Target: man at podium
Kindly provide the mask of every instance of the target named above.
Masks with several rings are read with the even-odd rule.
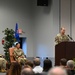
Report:
[[[65,33],[65,28],[63,26],[60,30],[60,33],[56,35],[58,36],[55,37],[55,43],[58,44],[61,42],[68,41],[69,41],[69,39],[67,35]]]

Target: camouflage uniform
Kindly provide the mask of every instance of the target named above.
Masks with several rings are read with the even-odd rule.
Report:
[[[69,37],[68,39],[67,35],[63,34],[65,35],[57,34],[57,36],[55,38],[56,45],[57,44],[61,43],[59,42],[69,41]]]
[[[0,69],[3,70],[1,69],[6,69],[6,65],[7,61],[1,56],[3,55],[0,55]]]
[[[15,48],[13,53],[16,60],[17,61],[22,64],[25,64],[26,60],[26,59],[22,50],[23,49],[19,49]]]

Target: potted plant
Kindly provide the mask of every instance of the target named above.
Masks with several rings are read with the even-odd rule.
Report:
[[[5,35],[2,40],[3,48],[4,48],[5,58],[8,62],[10,61],[9,54],[9,48],[12,47],[12,46],[16,40],[14,36],[14,30],[12,29],[7,28],[3,31],[2,31],[4,34]]]

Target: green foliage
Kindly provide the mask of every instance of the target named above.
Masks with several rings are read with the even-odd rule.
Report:
[[[7,28],[3,31],[1,32],[3,32],[5,36],[3,37],[4,41],[4,45],[3,43],[4,47],[2,48],[4,48],[5,56],[6,60],[9,61],[10,61],[9,54],[9,48],[12,47],[13,43],[16,41],[14,37],[14,30],[12,29]]]
[[[75,67],[75,58],[73,58],[74,64]],[[75,71],[75,68],[74,69]]]

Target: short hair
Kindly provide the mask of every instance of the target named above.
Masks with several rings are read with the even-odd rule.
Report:
[[[21,75],[34,75],[34,73],[32,69],[28,67],[29,68],[24,68],[21,73]]]
[[[66,66],[67,60],[68,59],[62,58],[60,61],[61,65]]]
[[[60,30],[62,30],[63,28],[66,29],[63,27],[61,27]]]
[[[38,58],[34,58],[33,63],[35,66],[39,66],[40,64],[40,59]]]
[[[67,67],[72,68],[74,68],[74,61],[72,60],[68,60],[67,63]]]
[[[25,63],[25,65],[29,65],[32,69],[33,67],[33,62],[32,62],[29,60],[28,59]]]
[[[54,73],[58,73],[58,69],[60,73],[62,73],[61,75],[67,75],[67,72],[66,69],[63,68],[58,66],[56,66],[50,69],[48,73],[48,75],[58,75]],[[60,72],[60,69],[62,72]],[[56,72],[54,70],[56,70]],[[62,73],[63,72],[63,73]]]

